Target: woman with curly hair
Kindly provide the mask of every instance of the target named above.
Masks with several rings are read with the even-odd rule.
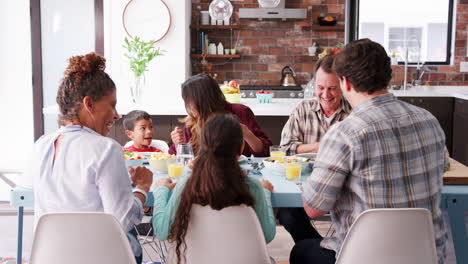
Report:
[[[174,144],[171,147],[169,152],[176,155],[176,145],[180,143],[191,143],[196,156],[199,148],[198,144],[201,130],[209,118],[218,113],[231,113],[240,121],[246,145],[242,154],[248,156],[252,155],[262,157],[269,156],[269,147],[272,143],[266,134],[261,130],[251,109],[244,105],[228,103],[219,87],[218,83],[207,74],[202,73],[191,77],[182,84],[182,95],[188,115],[185,119],[185,129],[177,127],[171,132],[171,138]]]
[[[60,109],[60,128],[51,134],[42,136],[34,145],[34,160],[31,170],[34,179],[35,209],[36,223],[38,218],[47,212],[68,211],[85,211],[104,212],[115,216],[126,232],[132,230],[135,224],[139,223],[143,216],[143,205],[152,182],[152,173],[144,167],[129,168],[131,179],[136,187],[132,193],[131,184],[128,170],[125,166],[123,154],[120,144],[106,136],[114,123],[119,117],[116,108],[116,87],[111,78],[104,72],[105,66],[105,59],[95,53],[90,53],[83,56],[70,57],[69,64],[59,87],[56,99]],[[135,236],[127,234],[138,264],[142,259],[141,248]]]
[[[189,224],[192,205],[210,206],[213,210],[220,210],[227,207],[244,204],[253,208],[259,220],[267,243],[273,240],[276,230],[276,224],[271,205],[270,197],[273,187],[270,182],[246,176],[239,166],[238,159],[243,150],[244,144],[243,130],[238,120],[230,114],[218,114],[207,121],[201,130],[198,155],[194,162],[192,175],[179,180],[176,185],[168,178],[159,179],[156,183],[153,225],[157,238],[161,240],[169,239],[175,243],[178,262],[181,263],[181,258],[184,254],[185,237]],[[169,193],[173,189],[172,193],[169,199]]]

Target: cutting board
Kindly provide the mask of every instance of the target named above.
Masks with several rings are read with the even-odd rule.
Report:
[[[468,185],[468,167],[455,160],[450,158],[450,169],[446,172],[445,173],[443,179],[444,184],[449,185]]]

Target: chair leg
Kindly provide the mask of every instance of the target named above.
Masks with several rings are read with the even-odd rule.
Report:
[[[147,234],[141,235],[143,234],[140,234],[135,226],[134,228],[138,236],[138,238],[143,249],[146,253],[152,262],[154,262],[154,261],[148,251],[144,245],[149,245],[153,250],[155,252],[158,254],[161,263],[164,264],[166,261],[164,252],[167,252],[167,248],[164,241],[160,241],[156,239],[155,238],[154,236],[150,236],[152,230],[153,230],[152,226],[148,231]],[[164,245],[164,250],[163,248]]]

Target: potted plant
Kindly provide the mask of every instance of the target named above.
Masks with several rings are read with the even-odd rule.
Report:
[[[134,103],[141,103],[142,97],[142,91],[145,84],[145,72],[148,71],[148,65],[152,60],[158,56],[163,56],[165,51],[155,47],[154,45],[154,41],[151,40],[146,42],[142,40],[137,36],[133,38],[129,39],[125,36],[123,47],[127,50],[124,54],[129,60],[129,65],[131,70],[134,74],[134,80],[130,86],[132,99]]]

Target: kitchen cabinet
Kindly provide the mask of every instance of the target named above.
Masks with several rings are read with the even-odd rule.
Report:
[[[468,100],[465,100],[456,98],[455,101],[454,113],[453,138],[453,153],[452,157],[456,160],[462,163],[468,167]]]
[[[446,145],[448,150],[452,155],[453,145],[454,117],[454,98],[450,97],[398,97],[398,99],[409,103],[427,110],[436,117],[440,124],[445,134],[446,138]]]

